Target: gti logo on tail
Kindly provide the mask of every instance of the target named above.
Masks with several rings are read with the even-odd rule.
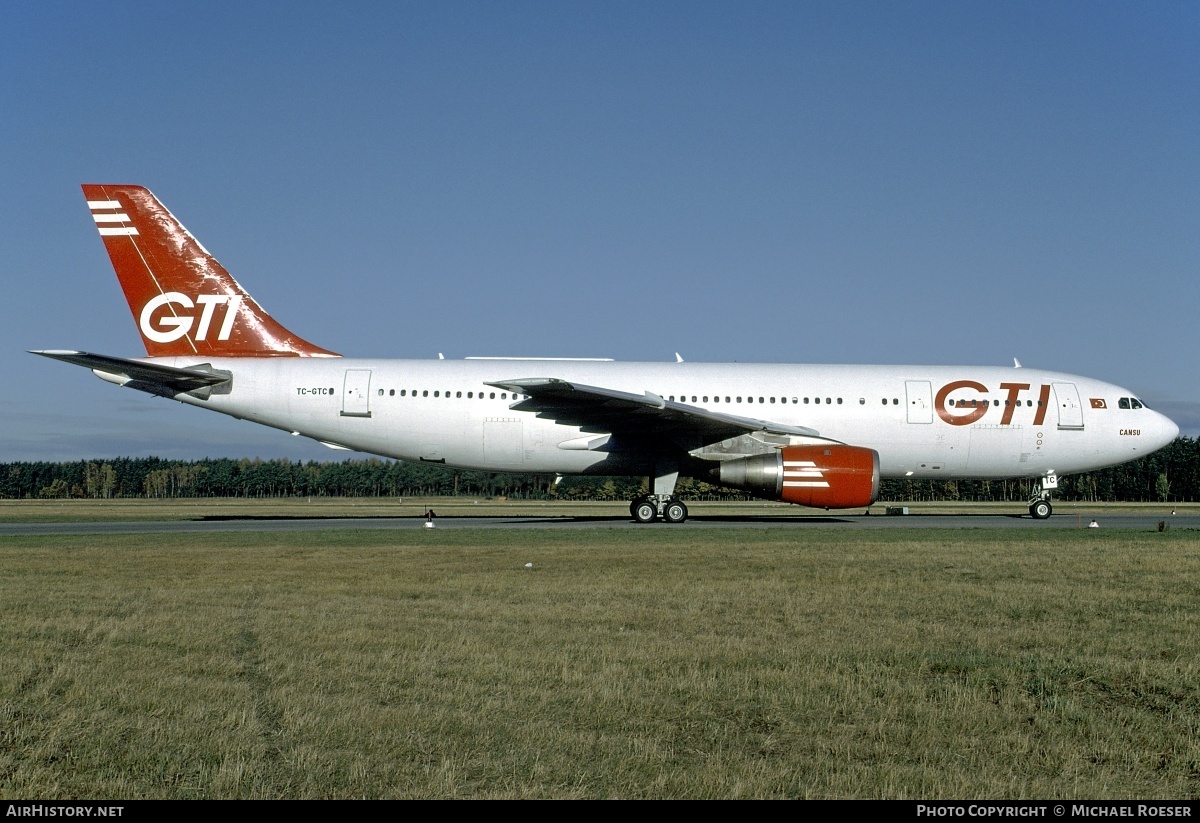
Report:
[[[224,317],[217,335],[217,341],[229,340],[235,319],[244,298],[240,295],[231,296],[210,294],[198,295],[194,301],[186,295],[179,292],[167,292],[158,295],[147,302],[140,313],[139,326],[146,338],[158,343],[169,343],[181,339],[190,332],[197,319],[193,310],[198,306],[202,307],[194,340],[199,341],[207,340],[217,305],[226,305]],[[168,307],[170,314],[163,313],[155,317],[155,312],[164,306]],[[181,307],[185,312],[177,311],[176,307]]]

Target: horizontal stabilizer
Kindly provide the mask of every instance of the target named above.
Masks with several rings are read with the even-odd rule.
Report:
[[[205,390],[232,381],[231,372],[214,369],[206,364],[184,367],[175,367],[149,361],[116,357],[72,350],[33,350],[32,353],[91,369],[103,378],[115,377],[123,385],[163,396],[172,396],[177,394]]]

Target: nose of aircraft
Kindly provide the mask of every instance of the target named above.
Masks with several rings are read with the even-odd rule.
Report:
[[[1162,448],[1174,441],[1179,435],[1179,427],[1171,419],[1160,413],[1156,412],[1152,412],[1154,416],[1154,435],[1155,449]]]

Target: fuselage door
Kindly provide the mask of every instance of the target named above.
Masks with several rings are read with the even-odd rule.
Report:
[[[908,408],[907,413],[907,423],[930,424],[933,420],[931,383],[927,381],[905,381]]]
[[[371,413],[369,409],[369,392],[371,376],[371,369],[348,369],[345,374],[344,384],[342,416],[359,417],[370,417]]]
[[[1082,406],[1076,385],[1072,383],[1061,383],[1057,382],[1052,385],[1059,416],[1058,429],[1084,429]]]

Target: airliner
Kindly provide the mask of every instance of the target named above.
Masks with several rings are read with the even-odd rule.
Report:
[[[1049,518],[1059,475],[1095,470],[1148,455],[1178,437],[1178,427],[1124,388],[1087,377],[1020,367],[948,366],[728,364],[683,361],[619,362],[606,359],[491,357],[414,360],[348,358],[308,342],[275,321],[147,189],[133,185],[85,184],[82,190],[146,348],[146,357],[125,358],[72,350],[40,350],[33,353],[87,368],[105,381],[317,440],[334,449],[476,470],[571,475],[647,476],[647,490],[630,503],[631,518],[642,523],[686,521],[688,509],[675,493],[679,476],[738,489],[759,497],[822,509],[866,508],[877,500],[881,479],[1027,478],[1041,481],[1028,511],[1036,519]]]

